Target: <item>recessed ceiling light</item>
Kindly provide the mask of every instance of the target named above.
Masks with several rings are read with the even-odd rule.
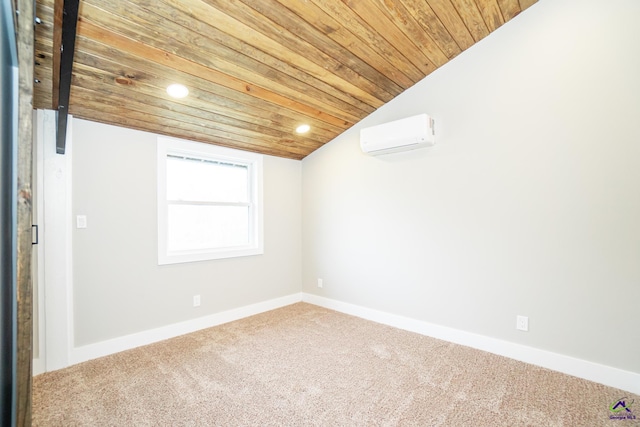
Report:
[[[178,98],[183,98],[187,96],[189,92],[188,88],[183,85],[179,84],[172,84],[167,87],[167,92],[171,97]]]
[[[302,124],[304,125],[301,125],[296,128],[296,132],[300,134],[302,134],[307,132],[310,130],[310,126],[306,124]]]

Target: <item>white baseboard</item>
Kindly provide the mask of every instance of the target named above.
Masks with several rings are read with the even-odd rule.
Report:
[[[72,348],[70,352],[70,365],[75,364],[160,341],[240,319],[275,309],[296,303],[301,301],[302,297],[301,293],[297,293],[286,296],[210,315],[191,320],[116,338],[80,347]]]
[[[485,351],[556,371],[634,393],[640,395],[640,374],[547,351],[485,336],[388,313],[379,311],[356,305],[322,297],[306,293],[302,293],[302,301],[379,323],[431,337]]]
[[[233,321],[296,303],[302,301],[404,330],[485,351],[588,380],[634,393],[640,395],[640,374],[563,355],[498,339],[384,312],[307,293],[297,293],[286,296],[163,327],[137,333],[97,343],[71,349],[70,360],[71,365],[182,335]],[[34,359],[34,375],[45,372],[44,365],[38,359]]]
[[[32,361],[32,374],[33,376],[38,375],[45,372],[45,364],[43,359],[41,358],[34,358]]]

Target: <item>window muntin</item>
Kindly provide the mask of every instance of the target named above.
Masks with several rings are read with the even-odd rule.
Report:
[[[262,155],[178,140],[159,138],[158,143],[158,264],[164,264],[263,254],[262,230]]]

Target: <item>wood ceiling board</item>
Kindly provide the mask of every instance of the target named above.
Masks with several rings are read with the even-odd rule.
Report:
[[[342,1],[326,0],[310,0],[335,19],[342,27],[347,29],[355,38],[355,42],[371,47],[380,57],[385,59],[390,64],[399,72],[407,76],[410,81],[408,86],[402,86],[406,88],[414,84],[425,75],[405,57],[390,43],[376,31],[353,10],[346,4]]]
[[[76,117],[177,137],[296,159],[301,159],[363,118],[529,6],[531,0],[235,0],[83,0],[81,4],[78,42],[71,93],[71,106]],[[54,0],[36,0],[42,24],[36,28],[35,77],[42,82],[34,87],[34,107],[51,108],[53,100]],[[173,81],[185,84],[191,92],[187,98],[177,100],[168,97],[164,88]],[[298,135],[293,130],[304,122],[312,127],[310,134]]]
[[[392,21],[414,44],[436,67],[443,65],[448,61],[447,57],[438,46],[429,33],[427,33],[400,1],[390,0],[376,0],[380,12],[384,13],[390,21]]]
[[[536,0],[519,0],[520,9],[523,10],[527,9],[529,7],[538,1]]]
[[[45,109],[52,109],[52,94],[53,84],[52,80],[53,42],[53,9],[49,1],[36,4],[36,15],[42,22],[35,27],[34,66],[34,78],[38,80],[34,85],[34,91],[33,104],[34,108]]]
[[[516,16],[521,10],[520,5],[518,0],[498,0],[498,4],[502,12],[505,21],[508,21]]]
[[[184,121],[198,123],[205,121],[227,125],[237,128],[241,127],[276,137],[282,136],[283,132],[269,126],[269,122],[257,123],[235,119],[208,111],[204,108],[197,108],[202,105],[210,108],[210,104],[191,102],[187,104],[156,97],[161,88],[144,83],[145,79],[137,77],[127,86],[114,82],[117,76],[108,74],[101,70],[92,69],[84,65],[78,65],[74,72],[74,90],[87,90],[104,93],[104,86],[106,81],[114,81],[110,89],[110,94],[122,105],[146,105],[150,107],[150,111],[161,109],[165,111],[167,116],[188,117]]]
[[[129,99],[123,104],[121,93],[126,92],[128,88],[122,88],[122,91],[114,90],[109,97],[104,97],[104,92],[100,90],[101,85],[92,83],[92,79],[80,74],[76,70],[76,78],[74,88],[74,98],[81,100],[101,101],[114,107],[123,107],[127,110],[133,110],[169,120],[175,119],[200,131],[208,128],[213,136],[221,132],[239,135],[249,141],[256,140],[276,146],[287,140],[289,144],[293,142],[284,132],[247,122],[243,122],[227,117],[223,117],[201,110],[175,103],[169,108],[163,104],[161,99],[138,95],[133,99]],[[305,138],[297,138],[296,144],[304,149],[303,152],[318,148],[323,143]],[[135,86],[141,86],[136,81]]]
[[[244,0],[246,4],[276,24],[280,30],[285,29],[291,35],[295,35],[294,39],[299,39],[306,45],[302,51],[311,60],[328,73],[338,75],[369,93],[375,94],[375,99],[387,102],[403,90],[396,84],[371,66],[305,20],[306,14],[302,16],[297,15],[278,0],[263,0],[258,2],[249,0]],[[287,44],[291,43],[287,37]]]
[[[442,23],[461,49],[465,50],[475,43],[475,41],[455,8],[449,0],[427,0],[432,9]]]
[[[145,80],[152,79],[157,82],[156,87],[148,90],[147,94],[159,97],[169,102],[188,103],[208,111],[230,116],[244,121],[259,122],[268,121],[268,125],[285,131],[294,129],[304,121],[313,126],[309,137],[327,140],[326,138],[332,139],[344,130],[343,129],[312,118],[305,117],[300,114],[263,101],[247,94],[216,85],[198,77],[180,73],[168,67],[122,51],[80,36],[78,40],[79,49],[76,65],[85,66],[84,71],[89,68],[95,73],[100,73],[100,78],[105,83],[104,91],[108,93],[120,85],[115,85],[116,78],[132,79],[136,83],[132,88],[128,88],[129,94],[124,99],[135,97],[142,90],[146,89]],[[168,97],[164,88],[177,80],[191,88],[189,98],[178,100]]]
[[[493,31],[503,25],[505,21],[499,6],[496,0],[475,0],[479,10],[489,31]]]
[[[384,86],[392,93],[398,94],[412,85],[413,81],[402,72],[395,67],[376,51],[373,47],[368,45],[356,37],[350,32],[332,16],[326,13],[314,3],[308,2],[302,2],[298,0],[277,0],[281,3],[285,5],[318,30],[349,51],[359,60],[365,61],[372,67],[392,82],[392,86]]]
[[[474,0],[451,0],[451,2],[455,7],[457,12],[475,41],[477,42],[485,37],[489,34],[488,28]]]
[[[79,53],[74,73],[74,89],[86,88],[94,91],[101,86],[103,95],[107,93],[117,101],[119,105],[129,108],[132,103],[149,106],[149,110],[170,106],[165,108],[168,117],[172,116],[189,123],[202,123],[210,121],[212,126],[221,126],[230,133],[251,134],[262,142],[267,141],[276,144],[280,142],[296,143],[309,153],[337,135],[341,131],[331,132],[316,128],[304,135],[296,135],[293,131],[299,122],[289,120],[289,126],[278,124],[275,120],[283,120],[282,116],[265,111],[252,116],[243,113],[242,121],[232,117],[241,117],[234,111],[222,111],[230,117],[222,117],[217,113],[221,108],[209,102],[198,102],[199,93],[194,93],[187,106],[171,100],[166,95],[164,81],[159,86],[153,86],[153,77],[140,72],[120,72],[128,77],[103,71],[107,68],[123,69],[116,64],[108,62],[101,58],[94,58],[84,53]],[[88,62],[99,64],[100,70],[84,64]],[[72,104],[71,113],[79,117],[78,112]],[[119,78],[130,83],[119,84],[115,81]],[[79,45],[85,43],[84,38],[79,38]],[[241,106],[244,112],[251,109],[247,107]],[[111,88],[107,91],[103,90],[105,85]],[[274,120],[266,120],[271,116],[275,116]],[[156,98],[164,93],[164,98]],[[172,110],[180,114],[171,114]],[[78,92],[73,92],[76,97]]]
[[[402,0],[402,2],[418,23],[432,36],[436,43],[445,55],[450,59],[458,55],[461,51],[460,47],[445,27],[433,10],[425,0]]]
[[[266,152],[283,157],[298,159],[303,157],[307,154],[297,154],[288,149],[281,149],[275,146],[236,136],[232,134],[221,132],[214,134],[207,129],[196,129],[177,120],[169,120],[149,114],[128,109],[121,106],[116,107],[108,104],[104,104],[101,100],[92,101],[84,98],[79,104],[72,105],[76,118],[83,118],[94,121],[102,121],[113,119],[122,120],[123,125],[132,124],[138,129],[156,132],[165,135],[207,143],[256,152]],[[100,114],[93,114],[100,108]],[[299,148],[293,149],[300,152]]]
[[[282,96],[294,99],[306,95],[313,99],[312,106],[349,122],[358,121],[360,117],[373,111],[373,107],[367,105],[357,100],[347,97],[352,104],[315,88],[313,79],[302,73],[300,77],[307,79],[306,83],[266,65],[259,61],[220,45],[207,38],[168,22],[164,26],[167,33],[173,36],[169,39],[165,36],[154,34],[144,22],[135,22],[124,20],[85,1],[83,12],[83,19],[95,22],[115,33],[135,40],[139,43],[159,49],[165,48],[168,53],[227,75],[231,75],[248,85],[271,88]],[[140,14],[152,16],[152,13],[138,10]],[[131,7],[127,16],[131,17],[135,8]],[[334,94],[342,98],[343,93],[334,90]],[[355,107],[354,103],[366,110]]]
[[[147,0],[138,1],[135,5],[128,5],[124,11],[122,4],[104,0],[92,0],[85,3],[83,11],[86,18],[121,34],[132,37],[137,35],[136,40],[156,47],[170,47],[174,54],[180,54],[185,57],[191,52],[189,59],[197,62],[197,58],[208,60],[204,65],[213,67],[217,66],[220,71],[233,73],[236,65],[245,69],[237,73],[237,77],[251,81],[251,74],[258,74],[282,84],[288,84],[294,89],[310,95],[317,99],[336,104],[343,110],[355,109],[357,116],[372,111],[384,102],[345,80],[336,78],[323,68],[316,66],[320,78],[310,74],[291,64],[267,54],[237,39],[229,37],[216,28],[195,20],[175,9],[168,11],[166,7],[158,7],[161,3],[157,1]],[[164,34],[158,34],[153,28],[163,27]],[[226,70],[219,66],[226,65]],[[127,14],[126,19],[121,16]]]
[[[227,34],[228,37],[240,40],[245,43],[288,63],[316,77],[327,81],[329,74],[335,74],[331,83],[341,88],[344,84],[351,85],[362,83],[363,79],[349,72],[345,77],[339,76],[330,68],[331,58],[323,55],[321,51],[305,43],[290,32],[264,17],[262,19],[255,17],[247,8],[240,10],[237,2],[229,2],[228,6],[235,6],[232,11],[247,19],[247,24],[253,24],[255,28],[246,24],[208,4],[196,0],[192,0],[183,11],[188,12],[193,19],[199,20]],[[178,10],[186,5],[181,0],[165,0]],[[377,100],[370,101],[376,105],[387,98],[363,89]],[[335,68],[342,69],[342,64],[333,64]],[[225,6],[227,2],[222,2],[219,7]],[[357,92],[353,95],[357,98]]]
[[[65,0],[54,0],[53,5],[53,31],[52,54],[52,80],[53,84],[52,89],[52,109],[57,110],[59,105],[60,83],[61,58],[62,42],[62,32]]]
[[[238,1],[230,2],[226,0],[204,0],[210,8],[216,11],[214,16],[210,13],[206,15],[208,21],[211,25],[248,43],[267,53],[278,56],[281,60],[293,64],[297,67],[315,77],[330,83],[341,90],[354,93],[356,97],[365,97],[372,107],[381,105],[381,99],[377,98],[370,93],[365,95],[366,91],[355,86],[349,78],[356,77],[357,82],[364,84],[363,80],[352,74],[346,78],[340,77],[327,67],[327,62],[330,58],[325,57],[318,63],[313,60],[318,54],[318,49],[306,43],[286,28],[280,26],[255,10]],[[244,27],[239,26],[237,22],[242,22]],[[248,27],[251,31],[241,31]],[[220,14],[226,18],[219,19]]]
[[[51,54],[52,46],[40,43],[37,39],[35,45],[34,78],[34,93],[33,104],[34,108],[45,109],[52,109],[52,91],[53,83],[51,79]]]
[[[407,60],[419,70],[417,81],[434,71],[435,67],[425,53],[416,46],[396,25],[393,19],[383,12],[386,9],[380,9],[376,0],[343,0],[344,4],[350,8],[380,36],[383,38],[404,57],[403,62]]]
[[[287,98],[275,92],[256,86],[252,86],[233,76],[206,67],[165,51],[145,45],[129,38],[119,35],[83,19],[79,22],[79,34],[91,39],[113,46],[119,49],[155,62],[161,63],[180,71],[209,81],[234,90],[244,92],[258,98],[340,127],[347,128],[353,124],[295,100]]]

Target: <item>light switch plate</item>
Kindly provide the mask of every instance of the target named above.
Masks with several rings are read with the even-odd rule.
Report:
[[[82,229],[87,228],[87,219],[86,215],[77,215],[76,220],[76,225],[78,229]]]

